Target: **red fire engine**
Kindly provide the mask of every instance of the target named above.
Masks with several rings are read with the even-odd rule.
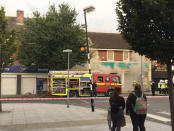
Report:
[[[93,74],[93,82],[96,82],[97,87],[96,88],[96,93],[98,94],[102,93],[100,94],[105,94],[105,96],[109,96],[112,92],[115,87],[119,87],[122,88],[120,80],[120,76],[117,74]]]
[[[86,73],[73,71],[70,71],[69,80],[69,89],[68,87],[68,76],[66,71],[50,71],[49,74],[49,81],[48,88],[51,95],[66,96],[67,96],[68,90],[69,90],[69,95],[72,96],[90,96],[91,89],[90,82],[90,75],[92,78],[92,83],[96,82],[97,87],[96,88],[96,92],[98,95],[101,94],[109,97],[115,87],[119,87],[121,88],[120,76],[117,74],[97,74],[95,73],[91,75]]]

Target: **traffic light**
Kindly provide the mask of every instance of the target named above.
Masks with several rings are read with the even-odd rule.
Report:
[[[80,47],[80,51],[83,52],[85,52],[85,47],[81,46],[83,47]]]

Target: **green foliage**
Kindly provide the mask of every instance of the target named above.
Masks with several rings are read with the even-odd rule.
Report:
[[[172,0],[120,0],[117,4],[116,12],[118,16],[119,27],[118,28],[121,33],[125,39],[129,42],[132,47],[132,49],[142,55],[144,55],[149,58],[153,60],[158,60],[163,63],[166,63],[172,59],[174,59],[174,52],[173,54],[174,48],[174,1]]]
[[[50,5],[49,10],[45,15],[41,15],[38,11],[33,12],[33,18],[28,18],[25,22],[25,27],[21,32],[21,40],[22,44],[19,50],[18,58],[20,62],[21,63],[27,66],[31,66],[32,64],[38,67],[43,68],[48,67],[52,69],[67,69],[67,53],[63,53],[63,50],[67,49],[71,49],[73,51],[70,55],[70,67],[72,67],[76,65],[80,65],[86,62],[87,58],[87,54],[85,53],[81,53],[79,48],[82,46],[86,46],[85,43],[85,35],[84,31],[80,25],[76,23],[76,18],[77,14],[75,10],[70,8],[67,4],[62,4],[58,6],[60,10],[56,9],[56,5]]]
[[[1,57],[0,61],[0,65],[4,66],[2,67],[13,64],[14,60],[15,59],[11,56],[16,52],[17,45],[15,44],[16,36],[15,30],[9,31],[8,32],[7,27],[8,25],[7,20],[5,16],[5,12],[3,7],[1,7],[0,10],[0,59]]]

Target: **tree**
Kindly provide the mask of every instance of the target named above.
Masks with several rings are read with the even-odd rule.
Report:
[[[133,50],[141,55],[144,55],[152,60],[157,60],[164,64],[168,65],[167,66],[167,67],[169,94],[170,107],[171,115],[172,131],[174,131],[174,90],[172,80],[172,73],[171,75],[172,70],[171,68],[174,61],[174,26],[174,1],[172,0],[118,0],[117,5],[116,12],[118,16],[118,20],[119,24],[118,29],[121,33],[126,41],[129,42]]]
[[[67,69],[67,54],[63,53],[64,48],[65,49],[71,49],[72,51],[70,59],[70,67],[72,67],[76,65],[81,65],[86,62],[87,58],[87,54],[85,53],[81,53],[80,48],[80,47],[85,46],[85,33],[83,29],[80,25],[76,23],[76,18],[77,14],[75,10],[70,8],[68,4],[62,4],[58,6],[59,10],[56,9],[55,5],[50,5],[49,10],[45,15],[41,15],[38,11],[34,11],[33,14],[34,18],[27,18],[27,20],[23,23],[25,24],[25,28],[21,31],[21,41],[22,45],[19,49],[18,58],[20,62],[21,63],[27,66],[35,65],[36,67],[45,68],[57,69],[61,70],[63,69]]]
[[[5,12],[3,7],[0,7],[0,99],[1,97],[1,76],[2,68],[9,65],[13,64],[14,60],[14,56],[13,58],[12,56],[16,51],[17,46],[15,41],[16,39],[16,35],[15,30],[9,31],[7,30],[8,22],[5,16]],[[2,105],[0,100],[0,112],[2,112]]]

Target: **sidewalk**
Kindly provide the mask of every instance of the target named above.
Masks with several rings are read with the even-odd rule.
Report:
[[[3,104],[2,107],[3,107],[3,111],[0,115],[0,131],[70,131],[68,130],[75,131],[109,131],[107,124],[106,118],[107,114],[107,111],[103,110],[95,109],[95,112],[91,112],[91,110],[92,109],[83,107],[75,106],[70,105],[70,108],[67,108],[66,105],[58,104],[47,104],[41,103],[43,104],[33,103],[20,103],[16,104]],[[146,121],[146,127],[148,131],[153,131],[157,129],[159,130],[157,131],[169,131],[171,130],[170,126],[165,125],[152,122]],[[122,131],[131,131],[132,127],[131,122],[128,116],[126,116],[127,126],[123,128],[122,127]]]

